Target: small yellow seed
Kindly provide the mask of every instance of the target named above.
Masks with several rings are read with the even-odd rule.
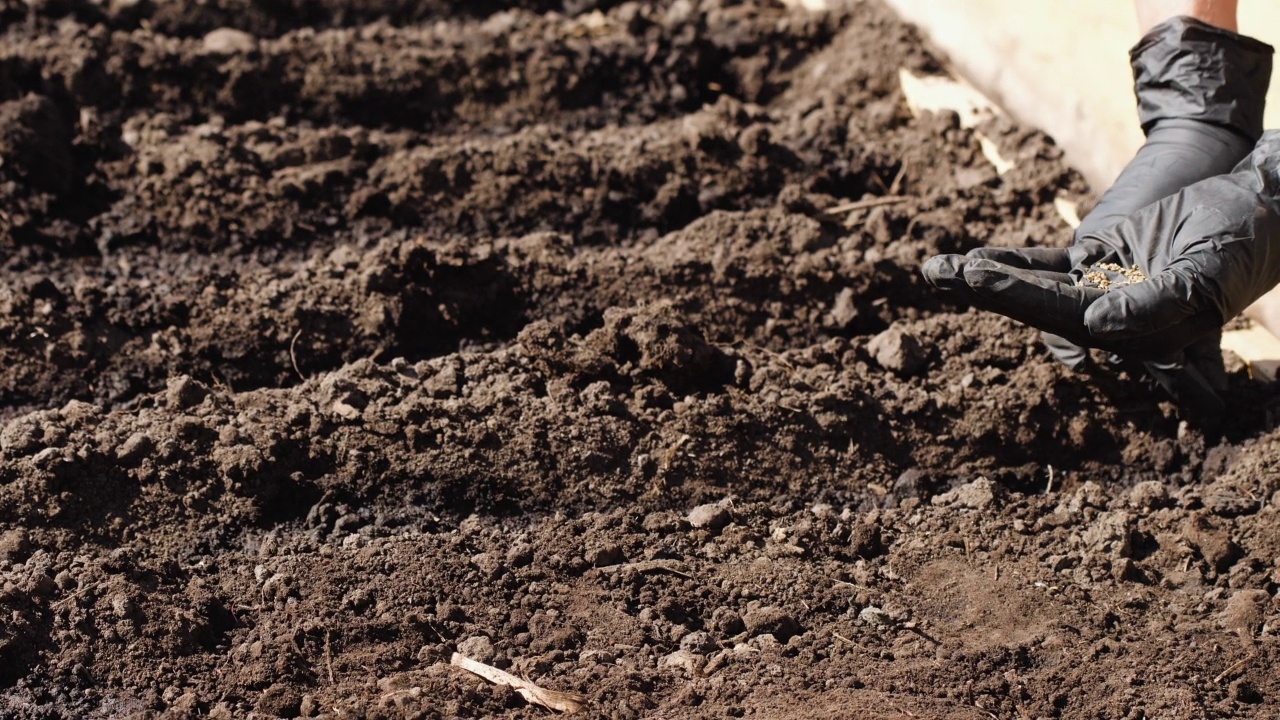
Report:
[[[1136,266],[1126,268],[1115,263],[1100,263],[1089,268],[1077,282],[1077,286],[1097,288],[1107,292],[1114,286],[1133,285],[1148,279],[1144,272]]]

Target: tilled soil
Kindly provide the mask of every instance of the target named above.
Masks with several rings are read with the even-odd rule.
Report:
[[[201,3],[44,1],[0,3],[0,240],[6,279],[0,297],[0,709],[11,718],[217,717],[443,718],[548,716],[516,693],[448,665],[454,651],[554,689],[584,694],[589,717],[946,718],[1271,718],[1280,706],[1276,559],[1280,556],[1280,397],[1237,363],[1224,427],[1199,429],[1124,374],[1074,375],[1052,363],[1026,328],[946,302],[920,281],[922,259],[983,244],[1062,244],[1069,236],[1053,199],[1090,193],[1047,138],[999,119],[980,127],[1017,166],[1000,176],[953,114],[910,115],[897,71],[943,72],[926,41],[873,0],[833,4],[825,12],[728,0],[575,1],[213,0]]]

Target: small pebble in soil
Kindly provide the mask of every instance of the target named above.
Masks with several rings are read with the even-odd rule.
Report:
[[[752,636],[771,634],[780,642],[784,642],[792,636],[800,632],[799,624],[791,615],[779,608],[767,606],[748,611],[743,617],[747,632]]]
[[[992,505],[995,501],[997,493],[997,485],[986,477],[980,477],[974,481],[958,487],[932,498],[932,504],[936,506],[953,506],[974,509],[982,509]]]
[[[717,648],[717,644],[710,634],[704,631],[694,631],[684,636],[680,641],[681,649],[691,652],[705,655],[713,651]]]
[[[1164,484],[1158,481],[1149,480],[1137,483],[1129,492],[1129,502],[1132,507],[1148,510],[1167,506],[1169,502],[1169,497],[1167,489]]]
[[[250,52],[256,48],[257,40],[249,33],[233,28],[224,27],[213,30],[205,35],[202,41],[202,49],[206,54],[229,55]]]
[[[457,647],[459,653],[478,661],[483,662],[489,662],[494,658],[495,652],[490,638],[482,635],[476,635],[468,638],[459,643]]]
[[[868,343],[867,350],[881,367],[902,375],[914,374],[924,366],[926,359],[925,353],[919,341],[912,335],[898,328],[890,328],[877,335]]]
[[[625,555],[622,549],[618,545],[610,544],[587,551],[586,561],[594,567],[602,567],[619,564],[625,561]]]
[[[884,548],[880,526],[875,523],[864,522],[855,526],[851,534],[851,551],[855,556],[865,559],[872,559],[884,553]]]
[[[530,564],[534,559],[534,549],[532,545],[528,543],[515,543],[508,551],[506,555],[506,560],[507,564],[514,568],[521,568]]]
[[[1223,623],[1227,629],[1233,631],[1246,643],[1251,643],[1254,636],[1262,626],[1266,610],[1271,602],[1271,596],[1263,589],[1247,589],[1235,592],[1228,600],[1222,615]]]
[[[882,627],[892,626],[895,623],[891,617],[879,607],[871,605],[864,608],[859,612],[859,618],[870,625]]]
[[[122,592],[112,595],[109,601],[113,612],[116,617],[123,619],[132,615],[136,608],[134,601],[126,594]]]
[[[1131,558],[1120,558],[1112,562],[1111,569],[1112,575],[1117,581],[1126,582],[1141,582],[1144,576],[1138,565]]]
[[[858,316],[858,311],[855,304],[857,294],[850,288],[844,288],[837,296],[833,303],[830,313],[832,323],[838,327],[843,328],[849,327]]]
[[[642,524],[645,530],[650,532],[662,534],[669,534],[677,531],[681,529],[681,519],[674,513],[667,511],[658,511],[649,514],[645,517]]]
[[[30,554],[31,548],[26,529],[14,528],[0,534],[0,561],[13,563],[25,561]]]
[[[77,587],[77,582],[69,571],[63,570],[58,572],[54,579],[55,583],[61,590],[66,591],[73,590]]]
[[[1246,679],[1241,678],[1233,682],[1230,687],[1231,697],[1238,702],[1250,704],[1255,704],[1262,703],[1265,699],[1261,692],[1250,682]]]
[[[714,532],[718,531],[728,524],[730,517],[729,510],[720,504],[705,504],[693,508],[687,517],[688,523],[693,527],[699,529],[706,529]]]
[[[1135,521],[1133,516],[1125,511],[1107,511],[1099,514],[1095,520],[1082,532],[1082,542],[1091,553],[1108,554],[1116,558],[1126,558],[1132,556],[1134,549]]]
[[[1216,573],[1226,572],[1243,554],[1241,548],[1232,540],[1228,531],[1213,520],[1197,515],[1190,518],[1182,525],[1182,537],[1193,547]]]
[[[707,663],[706,657],[687,650],[678,650],[662,658],[658,664],[663,667],[679,668],[691,677],[699,675]]]
[[[256,709],[265,715],[271,717],[296,717],[300,712],[301,698],[299,694],[287,685],[281,684],[273,684],[264,691],[257,704]]]
[[[144,433],[138,432],[131,435],[117,450],[117,459],[126,466],[132,467],[139,463],[149,454],[154,446],[153,440]]]
[[[189,408],[201,403],[209,392],[206,388],[189,376],[181,375],[170,380],[167,386],[165,396],[168,407],[175,410]]]

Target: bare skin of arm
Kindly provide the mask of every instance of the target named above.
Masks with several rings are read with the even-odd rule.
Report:
[[[1237,28],[1237,0],[1135,0],[1140,32],[1144,34],[1157,24],[1169,18],[1177,16],[1189,16],[1209,24],[1236,32]]]

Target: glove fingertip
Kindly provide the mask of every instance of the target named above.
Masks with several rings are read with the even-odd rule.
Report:
[[[921,269],[923,275],[927,281],[938,287],[945,287],[957,281],[961,271],[963,256],[950,254],[934,256],[924,263]]]
[[[1119,293],[1109,293],[1098,299],[1085,311],[1084,322],[1086,329],[1092,337],[1104,340],[1121,337],[1125,335],[1128,329],[1126,320],[1131,314],[1126,297]]]
[[[1041,332],[1041,338],[1042,342],[1050,354],[1061,364],[1074,371],[1079,371],[1087,367],[1090,357],[1087,350],[1060,336],[1047,332]]]

